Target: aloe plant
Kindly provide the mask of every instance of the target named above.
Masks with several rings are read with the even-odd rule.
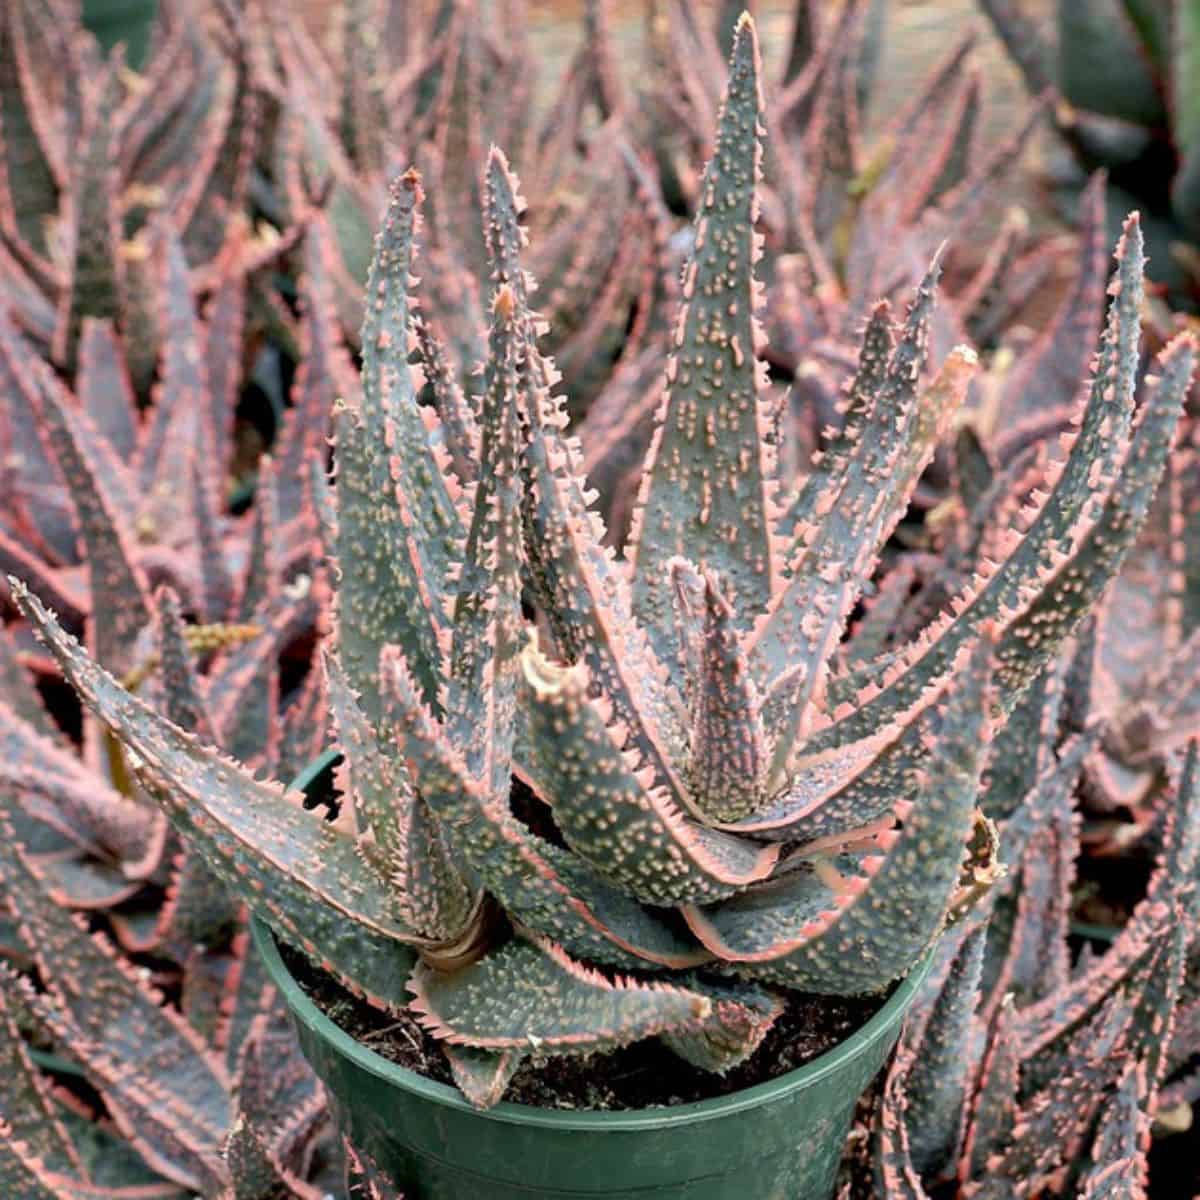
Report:
[[[1053,86],[1061,98],[1055,112],[1057,129],[1085,168],[1108,167],[1116,184],[1166,223],[1164,246],[1187,239],[1194,245],[1181,251],[1173,245],[1158,268],[1180,296],[1195,295],[1197,275],[1194,244],[1200,233],[1200,95],[1197,91],[1195,49],[1200,21],[1193,4],[1163,0],[1145,4],[1121,0],[1058,0],[1053,38],[1047,36],[1039,20],[1018,0],[981,0],[981,4],[1032,91],[1039,93]]]
[[[874,1135],[877,1192],[888,1200],[920,1200],[951,1180],[967,1195],[993,1198],[1027,1196],[1146,1196],[1150,1121],[1170,1110],[1184,1082],[1171,1075],[1197,1051],[1192,1014],[1198,956],[1194,933],[1196,857],[1200,815],[1196,743],[1173,761],[1171,792],[1159,856],[1145,896],[1114,943],[1102,955],[1070,965],[1064,909],[1078,840],[1072,799],[1082,760],[1079,741],[1055,758],[1053,721],[1046,741],[1032,743],[1050,761],[1004,832],[1017,841],[1020,869],[1003,882],[949,943],[916,1006],[887,1079]]]
[[[10,1067],[0,1088],[0,1120],[9,1132],[3,1169],[11,1194],[49,1197],[219,1195],[223,1197],[321,1196],[308,1179],[313,1148],[325,1132],[324,1096],[294,1047],[283,1008],[251,949],[244,910],[190,849],[168,830],[125,775],[75,753],[18,672],[9,701],[27,700],[20,713],[3,709],[1,722],[10,759],[0,791],[0,826],[5,834],[0,889],[11,920],[4,929],[0,1053]],[[195,661],[228,638],[220,627],[183,625],[178,598],[162,589],[155,599],[156,624],[136,672],[138,690],[180,727],[246,742],[254,720],[220,734],[215,704],[230,687],[221,670],[202,680]],[[57,1073],[66,1070],[93,1088],[87,1105],[60,1089]],[[320,729],[319,711],[299,703],[305,725]],[[35,1059],[26,1039],[55,1055]]]
[[[324,1193],[305,1182],[311,1147],[325,1119],[324,1095],[299,1055],[273,991],[264,984],[243,933],[240,948],[223,973],[200,985],[215,992],[210,1002],[193,999],[186,1015],[170,1005],[102,936],[92,934],[49,895],[41,869],[18,849],[15,825],[4,815],[5,850],[0,872],[7,902],[18,914],[19,937],[36,960],[41,988],[6,970],[0,1012],[5,1073],[0,1089],[0,1124],[7,1132],[0,1155],[0,1175],[12,1196],[44,1198],[210,1195],[267,1198],[281,1193],[315,1200]],[[97,1091],[103,1102],[99,1156],[89,1156],[51,1078],[33,1060],[20,1031],[27,1026],[52,1040]],[[203,1003],[220,1019],[204,1034],[195,1020]],[[122,1147],[135,1153],[123,1169],[116,1169]]]
[[[477,398],[478,471],[464,488],[453,471],[438,417],[418,407],[408,356],[419,175],[397,179],[367,282],[361,380],[342,359],[338,374],[334,647],[325,664],[350,803],[334,825],[142,702],[84,652],[25,585],[13,581],[13,596],[87,706],[126,747],[129,766],[215,873],[279,934],[362,998],[390,1012],[411,1011],[444,1047],[459,1086],[478,1105],[494,1104],[522,1059],[597,1051],[657,1036],[686,1061],[720,1072],[751,1054],[796,989],[827,994],[879,993],[908,971],[990,874],[979,784],[991,740],[1096,602],[1142,525],[1169,452],[1194,359],[1187,337],[1164,352],[1159,384],[1133,419],[1143,255],[1137,218],[1127,221],[1093,378],[1064,457],[982,572],[951,597],[943,614],[884,663],[842,672],[839,647],[847,621],[974,371],[974,353],[955,348],[931,379],[925,371],[939,263],[930,265],[897,329],[881,304],[869,322],[843,436],[795,494],[786,494],[773,457],[762,375],[755,224],[764,112],[754,22],[739,22],[713,157],[705,171],[666,382],[624,562],[606,548],[533,311],[516,182],[499,150],[487,162],[484,235],[492,261],[489,343]],[[514,774],[545,802],[556,832],[551,841],[528,826],[509,804]]]

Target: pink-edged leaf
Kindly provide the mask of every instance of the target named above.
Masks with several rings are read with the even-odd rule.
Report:
[[[705,909],[685,909],[687,921],[700,940],[719,957],[736,962],[745,975],[793,987],[844,994],[878,991],[907,970],[940,929],[959,878],[980,772],[991,733],[986,715],[989,643],[983,641],[956,683],[953,695],[938,714],[941,724],[938,749],[921,774],[917,799],[899,801],[895,815],[903,821],[901,830],[863,830],[864,848],[838,852],[844,837],[828,848],[817,842],[799,852],[801,861],[777,880]]]
[[[291,1029],[267,1010],[257,1015],[241,1049],[237,1077],[237,1116],[223,1152],[233,1179],[235,1200],[321,1200],[324,1194],[296,1172],[307,1159],[306,1148],[325,1118],[325,1099],[321,1086],[298,1049]]]
[[[521,267],[519,254],[525,234],[517,219],[524,205],[503,155],[493,150],[486,174],[487,221],[495,278],[511,287],[527,343],[522,365],[523,403],[530,436],[523,455],[525,542],[529,579],[563,658],[585,661],[595,685],[612,703],[615,717],[629,726],[631,744],[668,790],[676,806],[691,808],[679,767],[685,740],[680,699],[670,689],[665,668],[655,654],[643,629],[634,621],[628,576],[605,543],[604,525],[588,507],[593,496],[586,486],[578,443],[562,434],[567,418],[559,400],[550,393],[557,376],[551,363],[536,351],[538,324],[523,302],[531,281]]]
[[[368,322],[364,336],[364,369],[362,394],[345,398],[337,417],[338,561],[341,573],[337,596],[339,654],[350,682],[373,724],[379,721],[378,678],[380,648],[391,643],[403,647],[428,702],[438,704],[443,655],[448,634],[448,614],[445,609],[446,570],[459,532],[457,516],[428,442],[428,436],[416,406],[408,365],[408,286],[417,209],[421,194],[419,175],[412,171],[394,184],[387,220],[380,236],[369,285]]]
[[[430,941],[452,941],[468,924],[475,900],[453,864],[425,801],[417,794],[404,763],[391,748],[382,746],[352,693],[338,660],[332,655],[325,658],[330,704],[337,730],[337,741],[346,757],[349,794],[360,829],[360,850],[392,888],[393,900],[406,921]]]
[[[777,531],[790,542],[802,528],[814,526],[833,496],[839,496],[845,487],[853,463],[864,450],[863,441],[872,441],[884,434],[884,411],[878,400],[886,385],[895,341],[890,305],[882,300],[873,309],[863,331],[856,371],[848,391],[838,405],[844,422],[824,450],[815,455],[807,475],[794,496],[788,498]]]
[[[642,902],[663,906],[710,902],[767,877],[775,864],[778,848],[760,846],[692,821],[674,807],[669,797],[626,763],[624,733],[612,723],[601,703],[590,701],[585,667],[556,667],[530,647],[523,657],[534,772],[566,841],[596,872]]]
[[[714,153],[706,170],[695,225],[695,243],[684,272],[683,296],[665,397],[646,464],[630,542],[635,571],[635,614],[646,624],[661,655],[673,639],[673,608],[665,563],[682,553],[721,573],[742,629],[763,609],[774,590],[776,565],[772,550],[773,472],[762,367],[757,357],[762,335],[755,316],[761,301],[753,267],[761,251],[755,230],[763,113],[758,40],[753,22],[748,18],[738,24]]]
[[[733,610],[712,570],[699,573],[687,560],[673,559],[668,565],[678,610],[692,742],[687,775],[691,794],[701,812],[712,821],[731,822],[748,815],[762,804],[767,755],[760,700],[752,669],[736,630]]]
[[[974,1072],[973,1085],[964,1105],[964,1138],[958,1166],[960,1184],[983,1173],[991,1157],[1000,1151],[1009,1140],[1016,1120],[1020,1071],[1021,1050],[1016,1029],[1016,1010],[1011,998],[1005,997],[997,1007],[988,1025],[978,1067]]]
[[[82,1200],[89,1194],[102,1198],[105,1192],[95,1190],[50,1170],[27,1142],[20,1139],[4,1115],[0,1112],[0,1187],[5,1195],[27,1200]]]
[[[712,1014],[699,1027],[660,1035],[662,1041],[680,1058],[699,1069],[722,1074],[749,1060],[786,1008],[782,997],[754,985],[734,982],[711,983],[688,976],[686,983],[712,1002]]]
[[[30,1152],[51,1169],[79,1171],[81,1165],[78,1152],[59,1116],[46,1077],[32,1061],[18,1021],[19,990],[15,978],[4,971],[0,973],[0,1116],[9,1123],[9,1135],[13,1141],[23,1141]]]
[[[164,943],[185,946],[212,945],[233,926],[239,907],[224,885],[209,870],[197,849],[186,845],[178,852],[166,903],[161,911],[159,930]],[[158,594],[160,706],[164,716],[183,730],[194,733],[208,742],[213,742],[212,727],[193,666],[191,653],[185,641],[182,620],[177,597],[165,589]]]
[[[219,483],[223,483],[230,466],[226,457],[233,443],[235,411],[242,379],[242,351],[246,312],[246,282],[239,272],[231,270],[221,276],[215,286],[205,314],[204,345],[210,414],[210,426],[215,438],[213,473]]]
[[[907,650],[904,658],[885,678],[885,687],[878,695],[811,739],[809,751],[861,738],[902,710],[934,679],[943,675],[950,657],[986,622],[1010,623],[1026,608],[1097,517],[1127,443],[1137,370],[1143,259],[1141,231],[1136,216],[1129,217],[1117,253],[1117,271],[1111,289],[1113,297],[1087,404],[1054,487],[1021,536],[1018,527],[1010,532],[1007,556],[952,601],[950,613]],[[1000,699],[1011,705],[1019,692],[1004,688]]]
[[[226,556],[226,547],[221,526],[221,498],[213,491],[210,473],[203,468],[197,456],[192,462],[191,483],[194,507],[193,514],[200,572],[200,612],[203,619],[210,623],[217,623],[228,617],[232,603],[234,587]]]
[[[1186,333],[1169,344],[1160,354],[1156,364],[1161,374],[1139,414],[1131,445],[1092,528],[1080,539],[1077,548],[1043,584],[1032,604],[1007,629],[997,651],[998,677],[1008,694],[1016,696],[1039,673],[1090,612],[1120,568],[1147,517],[1155,493],[1162,478],[1192,378],[1196,354],[1196,341]]]
[[[459,852],[506,911],[530,929],[561,944],[574,955],[626,969],[692,966],[708,958],[694,943],[645,910],[624,893],[607,884],[571,854],[541,839],[511,815],[507,785],[498,796],[472,775],[426,709],[401,657],[389,650],[384,656],[382,681],[389,720],[414,781],[452,846]]]
[[[354,376],[339,329],[333,317],[330,297],[328,229],[317,219],[307,227],[303,247],[304,272],[300,287],[302,313],[299,362],[274,453],[278,466],[280,514],[286,521],[300,508],[309,461],[325,459],[327,436],[337,396],[345,394]]]
[[[0,190],[0,226],[7,237],[25,241],[36,252],[45,253],[47,232],[43,224],[45,215],[58,211],[58,189],[53,152],[43,145],[34,111],[38,101],[30,92],[39,85],[32,71],[26,30],[26,5],[14,2],[6,5],[0,15]]]
[[[68,245],[71,262],[69,283],[60,298],[52,355],[56,363],[70,373],[75,369],[82,323],[87,316],[110,320],[120,316],[123,262],[118,250],[121,238],[115,142],[113,136],[113,117],[120,97],[123,52],[119,49],[92,85],[92,93],[87,96],[81,137],[82,151],[75,163],[67,207]]]
[[[100,848],[120,860],[133,878],[146,875],[158,863],[161,846],[161,830],[157,830],[153,812],[110,787],[58,741],[46,738],[0,702],[0,777],[7,788],[23,793],[27,806],[35,799],[49,806],[40,818],[62,829],[77,844]],[[31,810],[38,816],[39,804]]]
[[[495,293],[480,415],[481,451],[479,478],[474,488],[473,511],[457,583],[448,680],[445,691],[445,728],[450,741],[472,772],[498,792],[506,788],[510,775],[519,657],[523,634],[521,607],[522,533],[520,499],[517,354],[521,335],[514,292],[504,284]]]
[[[499,1102],[514,1074],[521,1064],[524,1056],[520,1049],[512,1048],[497,1051],[478,1049],[471,1046],[443,1042],[442,1046],[456,1085],[471,1104],[480,1109],[487,1109]]]
[[[963,936],[915,1046],[905,1080],[906,1101],[904,1119],[907,1126],[912,1163],[921,1175],[937,1179],[953,1171],[961,1132],[961,1116],[973,1046],[973,1019],[979,999],[979,988],[986,937],[983,926]]]
[[[975,354],[964,346],[950,355],[932,386],[919,393],[915,377],[924,356],[927,316],[921,313],[931,300],[932,278],[927,276],[890,364],[886,389],[877,397],[883,411],[891,412],[896,440],[887,437],[865,438],[841,494],[833,499],[810,540],[802,535],[787,584],[773,598],[768,613],[756,628],[753,650],[764,661],[771,690],[766,705],[768,732],[775,737],[771,782],[783,778],[794,747],[810,718],[809,705],[820,692],[851,607],[860,595],[879,550],[903,514],[907,500],[955,410],[962,404],[975,369]]]
[[[32,367],[41,355],[19,331],[7,305],[0,305],[0,442],[11,474],[5,488],[5,503],[12,508],[8,522],[21,533],[17,550],[40,564],[43,557],[53,564],[76,561],[77,536],[73,519],[73,509],[60,471],[39,427],[40,423],[30,417],[38,411],[38,386]]]
[[[278,486],[280,481],[272,457],[265,454],[259,461],[257,481],[246,562],[239,587],[234,620],[251,623],[261,608],[266,612],[272,602],[277,600],[280,586],[277,535],[281,512]]]
[[[44,433],[76,505],[76,518],[88,566],[90,595],[105,598],[95,609],[89,628],[89,646],[98,659],[120,673],[132,668],[134,643],[149,621],[149,591],[135,556],[132,532],[126,525],[114,499],[105,485],[101,467],[91,458],[77,433],[85,420],[80,413],[71,411],[71,403],[50,369],[39,362],[36,366]]]
[[[196,502],[192,461],[197,458],[213,496],[224,496],[224,463],[218,461],[216,432],[212,427],[202,338],[183,247],[172,227],[164,226],[161,234],[162,272],[157,301],[162,307],[164,338],[160,375],[151,417],[144,428],[137,465],[137,475],[143,494],[139,525],[157,541],[192,535]]]
[[[197,172],[188,190],[195,194],[198,181],[203,185],[182,232],[190,263],[205,263],[217,255],[227,240],[229,226],[245,205],[247,188],[255,154],[265,97],[255,78],[256,72],[246,45],[236,45],[233,50],[232,80],[225,83],[230,95],[227,106],[213,104],[214,116],[204,134],[207,145],[217,144],[214,152],[205,151],[201,160],[205,173]],[[246,39],[254,34],[240,30],[234,35]]]
[[[875,1183],[879,1200],[930,1200],[912,1161],[908,1127],[905,1119],[905,1103],[904,1084],[913,1055],[902,1051],[895,1059],[888,1073],[877,1115],[873,1160]]]
[[[254,911],[351,986],[378,999],[382,1007],[395,1006],[412,956],[403,943],[417,937],[395,914],[393,901],[384,883],[364,868],[353,839],[304,809],[299,800],[277,784],[262,782],[149,709],[87,658],[37,601],[18,585],[14,593],[86,705],[126,744],[130,765],[182,835],[201,851],[209,868]]]
[[[1090,1162],[1082,1177],[1079,1194],[1080,1200],[1147,1200],[1149,1175],[1148,1152],[1151,1138],[1148,1087],[1144,1068],[1136,1060],[1128,1063],[1111,1098],[1103,1111],[1091,1149]]]
[[[279,734],[279,680],[281,656],[286,647],[310,634],[318,620],[328,592],[322,578],[301,576],[294,585],[274,597],[267,607],[256,614],[255,636],[227,650],[209,673],[205,698],[218,744],[236,758],[256,765],[273,763]]]
[[[619,977],[613,980],[573,959],[552,943],[533,944],[517,937],[471,965],[448,974],[421,967],[414,973],[412,1008],[425,1028],[441,1041],[495,1051],[516,1050],[550,1054],[593,1053],[702,1023],[712,1015],[713,1003],[698,991],[661,983],[643,983]]]
[[[1011,992],[1022,1007],[1044,998],[1069,981],[1070,953],[1067,940],[1076,860],[1079,852],[1078,821],[1071,799],[1081,771],[1087,741],[1069,751],[1037,781],[1021,812],[1006,824],[1003,846],[1010,873],[1001,886],[1015,895],[1003,906],[997,896],[998,914],[992,918],[995,937],[990,941],[988,991],[995,1000]],[[1032,832],[1012,828],[1020,824],[1033,824]],[[1008,920],[997,919],[1002,911]]]
[[[105,939],[91,936],[47,896],[37,870],[20,854],[10,822],[0,817],[5,846],[0,856],[0,877],[17,915],[19,933],[36,959],[47,993],[31,998],[39,1018],[78,1060],[94,1084],[101,1090],[121,1131],[155,1169],[181,1184],[201,1190],[221,1180],[217,1149],[232,1116],[228,1078],[221,1063],[209,1052],[199,1035],[138,977]]]
[[[80,404],[96,428],[123,462],[131,461],[138,438],[139,415],[122,347],[111,320],[88,316],[83,319],[80,337],[77,388]]]
[[[480,448],[479,431],[475,413],[463,392],[450,363],[445,346],[428,318],[419,311],[414,314],[413,323],[420,365],[439,417],[445,448],[449,453],[452,466],[461,483],[465,485],[478,477]]]
[[[1197,769],[1197,748],[1193,742],[1169,800],[1160,856],[1144,897],[1106,953],[1050,996],[1022,1011],[1020,1032],[1026,1057],[1031,1062],[1047,1063],[1052,1070],[1056,1057],[1051,1051],[1067,1042],[1095,1014],[1099,1006],[1129,984],[1155,943],[1165,941],[1176,903],[1191,894],[1200,844],[1200,780]]]

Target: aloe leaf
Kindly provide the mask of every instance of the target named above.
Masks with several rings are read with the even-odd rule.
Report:
[[[985,937],[981,927],[962,939],[924,1027],[906,1077],[907,1101],[904,1118],[907,1125],[913,1164],[922,1175],[938,1178],[955,1160],[960,1132],[959,1126],[972,1048],[972,1021],[978,1001]]]
[[[980,772],[990,734],[985,710],[989,644],[983,641],[955,684],[952,703],[943,707],[939,749],[922,773],[918,799],[897,804],[903,828],[873,833],[864,851],[836,854],[815,845],[800,853],[810,863],[766,885],[705,909],[684,909],[690,928],[715,955],[738,965],[739,973],[768,982],[834,994],[876,992],[907,970],[937,933],[958,880]]]
[[[506,1049],[499,1051],[484,1050],[465,1045],[457,1045],[443,1041],[442,1046],[456,1085],[471,1103],[479,1109],[487,1109],[499,1102],[524,1057],[519,1049]]]
[[[85,107],[84,126],[81,132],[82,152],[77,161],[71,186],[70,225],[71,266],[68,285],[61,297],[52,351],[55,361],[71,374],[75,368],[83,319],[88,316],[111,320],[119,316],[121,309],[120,211],[115,166],[116,149],[113,134],[113,118],[121,96],[122,53],[118,51],[93,84],[95,90]]]
[[[453,939],[468,922],[474,899],[452,862],[426,804],[414,788],[404,761],[391,747],[381,745],[351,691],[337,659],[331,655],[325,660],[330,702],[337,729],[338,741],[346,755],[350,794],[362,831],[361,852],[390,883],[395,902],[406,920],[432,942]]]
[[[115,1120],[142,1155],[169,1178],[200,1190],[222,1177],[216,1151],[231,1118],[228,1077],[196,1032],[150,990],[106,941],[91,938],[73,917],[49,899],[36,869],[23,857],[8,818],[0,818],[6,848],[0,855],[0,873],[9,901],[17,911],[20,936],[37,959],[48,993],[35,1002],[38,1016],[74,1055],[106,1097]],[[89,987],[78,989],[65,975],[89,980]]]
[[[378,661],[383,644],[402,645],[429,703],[438,704],[443,655],[448,637],[447,570],[456,556],[461,529],[417,407],[407,362],[409,327],[408,288],[421,187],[418,173],[411,171],[396,182],[368,281],[368,300],[363,332],[362,396],[347,399],[337,418],[338,556],[342,581],[337,595],[341,660],[370,720],[378,722]]]
[[[80,405],[101,435],[121,460],[128,463],[132,458],[138,438],[139,414],[121,343],[112,321],[89,316],[83,319],[80,336],[77,387]]]
[[[634,572],[634,614],[646,625],[661,656],[672,642],[673,613],[665,563],[680,553],[720,572],[743,629],[765,606],[774,588],[771,530],[774,519],[768,414],[758,350],[762,337],[755,317],[761,301],[753,267],[761,252],[754,227],[761,156],[760,134],[763,112],[758,43],[753,22],[747,17],[738,23],[715,150],[702,183],[693,250],[684,271],[683,303],[676,328],[674,354],[667,370],[669,386],[648,456],[630,543]]]
[[[45,1074],[34,1064],[18,1023],[17,981],[5,972],[0,972],[0,1031],[3,1035],[0,1045],[0,1116],[9,1123],[9,1138],[24,1143],[28,1151],[51,1169],[78,1171],[81,1167],[78,1152],[58,1116]]]
[[[1066,460],[1048,497],[1031,517],[1023,537],[1014,529],[1009,538],[1010,552],[951,602],[950,612],[907,651],[904,659],[888,672],[882,692],[812,738],[805,747],[808,753],[860,739],[905,709],[924,688],[945,673],[953,655],[989,621],[1013,622],[1037,595],[1060,564],[1099,517],[1105,497],[1127,445],[1137,371],[1143,267],[1142,238],[1136,215],[1129,218],[1117,249],[1117,274],[1110,289],[1113,297],[1088,400]],[[1010,706],[1017,694],[1005,691],[1003,697]]]
[[[414,975],[412,1008],[425,1028],[437,1038],[454,1044],[495,1051],[516,1050],[551,1053],[590,1053],[614,1048],[705,1020],[712,1013],[712,1003],[698,992],[661,983],[648,984],[622,979],[612,980],[573,959],[551,943],[535,944],[516,938],[471,965],[447,974],[420,967]]]
[[[521,604],[522,533],[520,499],[517,355],[521,333],[516,297],[506,284],[495,291],[480,416],[481,450],[479,478],[474,487],[473,511],[458,579],[445,706],[447,735],[471,771],[498,792],[507,786],[510,775],[519,654],[523,636]]]
[[[187,734],[129,694],[86,655],[26,589],[15,584],[14,593],[86,705],[128,748],[131,767],[183,836],[199,848],[211,870],[256,913],[351,987],[376,997],[383,1008],[396,1006],[412,955],[403,943],[421,940],[399,917],[385,882],[364,871],[353,839],[308,811],[277,784],[259,782],[245,770]]]
[[[1160,373],[1151,395],[1141,409],[1127,456],[1096,520],[1070,556],[1043,585],[1037,597],[1005,633],[997,649],[998,675],[1007,696],[1014,697],[1041,672],[1088,614],[1118,570],[1144,524],[1167,461],[1195,366],[1195,342],[1189,335],[1181,335],[1160,354],[1157,364]]]
[[[71,492],[88,566],[89,589],[93,597],[105,597],[105,603],[96,605],[89,628],[91,647],[98,659],[116,671],[130,670],[135,640],[149,622],[149,596],[147,584],[135,558],[132,531],[126,526],[96,463],[88,458],[84,443],[76,436],[81,414],[72,412],[61,385],[49,369],[38,363],[36,367],[45,436]]]
[[[661,791],[646,783],[625,762],[620,732],[605,718],[603,706],[589,700],[586,670],[579,666],[561,669],[529,649],[523,658],[530,732],[536,776],[546,789],[544,799],[552,806],[556,824],[573,850],[613,884],[645,903],[668,906],[683,902],[706,903],[767,877],[778,853],[686,819]]]
[[[47,250],[43,216],[58,208],[58,185],[51,155],[41,143],[37,121],[33,111],[36,101],[28,92],[35,85],[36,75],[30,72],[31,63],[25,21],[24,5],[14,4],[6,7],[0,28],[0,127],[3,135],[0,145],[0,213],[6,235],[26,241],[39,255]]]
[[[554,940],[575,956],[626,969],[650,969],[694,965],[708,956],[692,942],[637,904],[631,897],[605,883],[573,855],[539,838],[511,814],[507,787],[497,795],[472,775],[422,703],[402,657],[385,653],[383,682],[389,719],[420,792],[446,834],[447,839],[504,909],[533,931]]]
[[[1146,1195],[1149,1171],[1147,1148],[1151,1138],[1148,1089],[1144,1067],[1136,1061],[1130,1061],[1125,1068],[1114,1093],[1102,1112],[1091,1150],[1090,1163],[1081,1178],[1079,1200],[1129,1200]]]
[[[493,150],[486,173],[487,222],[495,279],[511,287],[526,345],[522,360],[522,398],[528,437],[523,456],[525,547],[529,581],[563,658],[585,661],[599,689],[612,701],[615,716],[628,724],[632,744],[681,808],[691,804],[678,767],[685,740],[680,700],[671,690],[665,668],[632,615],[631,589],[625,570],[605,543],[604,525],[588,506],[594,496],[586,486],[578,444],[562,432],[568,418],[551,391],[556,379],[552,364],[536,351],[537,323],[525,304],[530,282],[519,261],[525,234],[517,220],[523,203],[503,155]]]
[[[691,755],[687,773],[691,795],[702,815],[715,822],[731,822],[752,812],[762,804],[761,787],[766,768],[767,750],[760,700],[751,664],[737,633],[732,608],[712,571],[697,573],[687,560],[675,559],[668,564],[679,613],[692,738]]]

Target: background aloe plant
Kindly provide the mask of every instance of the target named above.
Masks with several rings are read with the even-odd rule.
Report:
[[[1194,308],[1199,272],[1194,243],[1200,235],[1200,109],[1195,54],[1200,18],[1191,4],[1167,0],[1137,3],[1126,0],[1059,0],[1050,37],[1035,12],[1018,0],[982,0],[983,7],[1032,92],[1055,88],[1060,99],[1055,112],[1057,128],[1084,169],[1109,168],[1121,204],[1131,199],[1145,206],[1162,239],[1156,238],[1155,276],[1170,284],[1176,300]]]
[[[716,143],[700,194],[667,380],[624,562],[605,547],[530,304],[532,281],[521,267],[520,197],[502,154],[491,153],[485,180],[483,233],[491,261],[491,327],[476,414],[479,472],[464,485],[450,469],[446,427],[418,408],[407,356],[413,320],[408,293],[420,182],[412,171],[397,182],[367,284],[361,381],[342,355],[332,365],[338,387],[335,648],[325,664],[351,804],[332,826],[154,711],[86,656],[22,584],[16,598],[89,708],[125,743],[131,768],[213,870],[281,935],[370,1002],[395,1011],[411,1007],[445,1048],[459,1085],[480,1105],[494,1102],[524,1057],[589,1052],[657,1035],[687,1061],[721,1071],[752,1053],[794,989],[849,994],[879,991],[911,967],[956,908],[990,877],[976,812],[989,743],[1097,601],[1143,524],[1170,448],[1194,354],[1186,338],[1164,351],[1158,381],[1133,421],[1142,263],[1138,222],[1127,222],[1093,381],[1062,458],[981,567],[909,643],[846,662],[844,627],[973,373],[974,354],[956,348],[932,379],[924,371],[938,265],[927,271],[898,330],[883,305],[870,316],[843,432],[803,485],[789,493],[774,460],[759,352],[756,215],[764,111],[753,22],[739,22]],[[514,772],[547,804],[555,836],[537,834],[509,804]],[[524,628],[522,590],[535,610],[537,637]]]
[[[1197,958],[1194,930],[1197,815],[1196,746],[1172,763],[1171,804],[1163,829],[1161,849],[1145,897],[1106,954],[1073,963],[1067,937],[1070,883],[1079,834],[1071,803],[1085,744],[1077,740],[1056,761],[1052,746],[1034,744],[1045,765],[1027,797],[1008,819],[1002,833],[1019,865],[949,942],[909,1025],[886,1083],[875,1130],[875,1167],[879,1195],[917,1200],[951,1179],[967,1194],[991,1197],[1146,1195],[1150,1122],[1169,1113],[1186,1082],[1178,1073],[1196,1054],[1193,1012]]]

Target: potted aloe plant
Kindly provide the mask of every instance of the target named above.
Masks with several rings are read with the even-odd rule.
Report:
[[[795,492],[780,483],[760,362],[755,220],[764,117],[754,23],[738,23],[713,158],[706,169],[667,381],[624,561],[605,546],[531,304],[516,183],[498,150],[487,164],[484,231],[492,262],[490,335],[476,406],[453,436],[418,406],[408,360],[419,175],[397,180],[368,281],[361,382],[345,359],[336,422],[336,601],[326,679],[342,766],[343,809],[334,822],[305,809],[296,790],[258,777],[151,710],[94,663],[17,580],[12,594],[86,704],[127,748],[131,769],[211,867],[254,910],[267,967],[290,1004],[304,1050],[331,1093],[344,1133],[410,1197],[638,1196],[825,1200],[856,1103],[890,1050],[932,944],[995,870],[994,849],[976,805],[992,732],[1088,613],[1136,536],[1162,473],[1192,369],[1190,342],[1164,351],[1158,380],[1133,419],[1143,261],[1136,217],[1127,222],[1093,381],[1048,493],[1037,493],[991,564],[913,644],[857,669],[839,660],[841,635],[926,463],[967,392],[975,356],[958,347],[934,373],[924,371],[938,267],[933,264],[896,329],[884,304],[870,316],[841,434]],[[591,1112],[581,1092],[554,1100],[556,1079],[597,1077],[627,1048],[658,1054],[660,1094],[651,1107]],[[834,1047],[800,1068],[773,1076],[783,1045],[850,997],[878,998]],[[405,1067],[367,1045],[370,1012],[434,1055]],[[505,1102],[505,1092],[532,1077],[555,1106]],[[449,468],[450,459],[479,463],[476,480],[464,488]],[[671,1104],[695,1075],[714,1080],[707,1094]]]

